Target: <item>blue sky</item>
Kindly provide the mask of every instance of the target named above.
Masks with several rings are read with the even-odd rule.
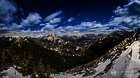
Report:
[[[16,3],[18,7],[23,9],[23,17],[27,16],[30,12],[37,12],[43,17],[45,17],[57,11],[62,10],[63,12],[63,14],[66,19],[70,17],[75,17],[77,21],[82,21],[87,20],[91,21],[96,20],[96,21],[105,22],[109,20],[111,16],[115,15],[113,14],[113,10],[115,10],[117,6],[121,6],[125,4],[127,4],[128,1],[126,0],[16,0]]]
[[[127,30],[131,30],[136,27],[132,26],[132,25],[137,24],[139,24],[139,18],[140,8],[139,10],[140,5],[139,0],[137,0],[129,2],[126,0],[66,0],[18,0],[0,0],[0,30],[17,31],[54,31],[67,32],[65,31],[74,32],[98,32],[111,31],[124,29]]]

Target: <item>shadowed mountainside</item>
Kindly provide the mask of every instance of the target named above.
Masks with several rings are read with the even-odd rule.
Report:
[[[90,34],[86,34],[82,36],[79,37],[75,36],[62,36],[52,35],[52,34],[41,37],[36,37],[38,38],[33,37],[19,36],[15,37],[9,36],[1,36],[0,39],[0,65],[0,71],[6,70],[10,67],[14,67],[17,71],[23,74],[23,76],[28,75],[32,76],[31,77],[31,78],[35,78],[39,77],[40,78],[45,78],[50,76],[51,74],[55,73],[66,72],[64,71],[71,72],[79,72],[79,71],[91,66],[92,64],[94,67],[94,63],[96,65],[95,61],[101,57],[103,56],[112,58],[108,54],[108,52],[117,45],[119,44],[127,38],[130,38],[134,36],[138,30],[134,31],[136,32],[117,31],[109,34],[102,34],[98,35]],[[129,43],[134,40],[131,39],[127,41]],[[90,74],[90,73],[88,71],[84,74]],[[81,66],[83,67],[78,67]]]

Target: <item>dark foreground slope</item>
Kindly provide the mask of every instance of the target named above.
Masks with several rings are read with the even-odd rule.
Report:
[[[51,35],[45,35],[41,37],[19,36],[21,35],[15,36],[3,36],[5,35],[0,36],[0,72],[1,70],[0,76],[3,78],[7,76],[11,78],[15,78],[15,77],[19,78],[23,78],[24,75],[25,77],[26,78],[41,78],[54,77],[59,78],[63,77],[66,78],[68,77],[66,73],[75,75],[74,77],[78,77],[76,75],[80,75],[80,77],[97,76],[104,73],[108,71],[111,66],[111,64],[104,70],[101,71],[103,72],[96,73],[95,69],[94,69],[98,64],[99,63],[103,62],[107,59],[112,59],[112,61],[118,57],[122,52],[122,51],[127,49],[126,46],[128,46],[137,39],[139,34],[139,30],[134,31],[136,32],[117,31],[109,34],[103,34],[97,35],[91,34],[87,34],[77,37],[79,36],[60,36],[49,34]],[[14,71],[19,72],[17,73],[21,75],[13,75],[9,74],[9,71]],[[65,73],[62,77],[60,73],[61,72]],[[55,74],[59,74],[57,76],[53,75]],[[105,66],[107,65],[102,65]]]

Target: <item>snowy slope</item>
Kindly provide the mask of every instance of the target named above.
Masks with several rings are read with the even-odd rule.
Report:
[[[123,52],[122,53],[119,57],[119,58],[116,59],[113,63],[111,67],[108,72],[104,73],[101,75],[97,75],[96,78],[122,78],[120,77],[129,78],[139,78],[140,74],[139,72],[140,70],[140,53],[139,55],[140,49],[140,42],[138,41],[136,41],[132,43],[131,46],[127,47],[129,48]],[[102,66],[107,66],[105,62],[103,63],[104,65]],[[102,64],[98,66],[99,67],[101,67]],[[98,73],[101,72],[100,70]],[[97,69],[99,69],[98,67]],[[103,70],[102,72],[104,72]]]
[[[106,59],[106,61],[104,62],[99,63],[99,65],[95,68],[93,68],[97,71],[92,75],[84,77],[83,76],[82,74],[76,75],[75,76],[71,74],[67,74],[55,75],[54,78],[139,78],[140,76],[140,53],[139,55],[140,49],[140,41],[136,41],[132,43],[131,46],[130,46],[124,51],[122,53],[115,61],[113,61],[110,59]],[[106,72],[105,70],[108,66],[110,64],[111,64],[111,65],[110,69]],[[112,64],[111,63],[112,61],[114,63]]]

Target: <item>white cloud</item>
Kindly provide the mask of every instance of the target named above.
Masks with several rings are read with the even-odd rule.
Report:
[[[120,30],[124,29],[123,30],[131,31],[135,29],[136,28],[140,27],[140,1],[138,0],[131,0],[129,4],[124,6],[123,8],[119,7],[115,11],[116,14],[120,16],[118,17],[116,17],[107,24],[106,23],[106,27],[108,25],[110,27],[116,27],[114,29]]]
[[[75,20],[73,17],[70,17],[67,21],[67,22],[71,22]]]
[[[45,22],[49,21],[55,18],[61,14],[62,14],[62,11],[57,11],[59,12],[56,12],[48,16],[44,19]]]
[[[58,25],[61,21],[62,18],[54,18],[50,20],[44,24],[39,24],[43,26],[45,26],[41,28],[41,31],[50,31],[54,30],[57,25],[58,27]]]
[[[105,26],[99,23],[97,23],[94,21],[92,22],[82,22],[79,24],[72,26],[68,26],[60,27],[54,30],[57,30],[55,31],[68,32],[76,32],[74,31],[83,32],[88,32],[89,31],[95,32],[96,29],[100,29],[102,28],[103,30],[104,27]],[[94,30],[95,31],[93,31],[93,30]],[[98,31],[99,31],[100,30],[98,30]]]
[[[115,13],[118,15],[122,15],[120,16],[124,15],[122,16],[127,15],[140,15],[140,1],[138,0],[134,0],[130,1],[127,5],[126,4],[123,8],[119,7],[115,10]]]
[[[46,30],[52,31],[55,27],[56,26],[58,25],[53,25],[49,23],[44,24],[46,25],[40,30],[43,31],[48,31]]]
[[[53,19],[49,21],[49,23],[54,24],[56,24],[61,22],[61,18],[53,18]]]
[[[42,17],[37,13],[30,13],[27,17],[27,18],[22,20],[21,25],[24,26],[33,26],[37,24],[41,23],[41,21]]]
[[[9,1],[11,0],[0,0],[0,20],[5,22],[8,23],[12,21],[14,16],[12,15],[17,12],[15,11],[17,10],[15,6]]]
[[[82,22],[80,25],[82,26],[89,27],[89,26],[93,26],[94,23],[92,22]]]
[[[21,25],[15,24],[17,23],[12,23],[10,27],[9,26],[9,30],[21,30],[19,29],[24,27]]]
[[[125,16],[123,15],[128,15],[128,10],[127,6],[124,6],[124,8],[118,7],[117,8],[114,12],[116,15]]]
[[[0,26],[0,30],[8,30],[8,28],[5,24],[1,23]]]
[[[43,23],[41,23],[40,26],[45,26],[45,24]]]
[[[30,28],[26,30],[21,30],[21,32],[32,32],[32,30]]]

